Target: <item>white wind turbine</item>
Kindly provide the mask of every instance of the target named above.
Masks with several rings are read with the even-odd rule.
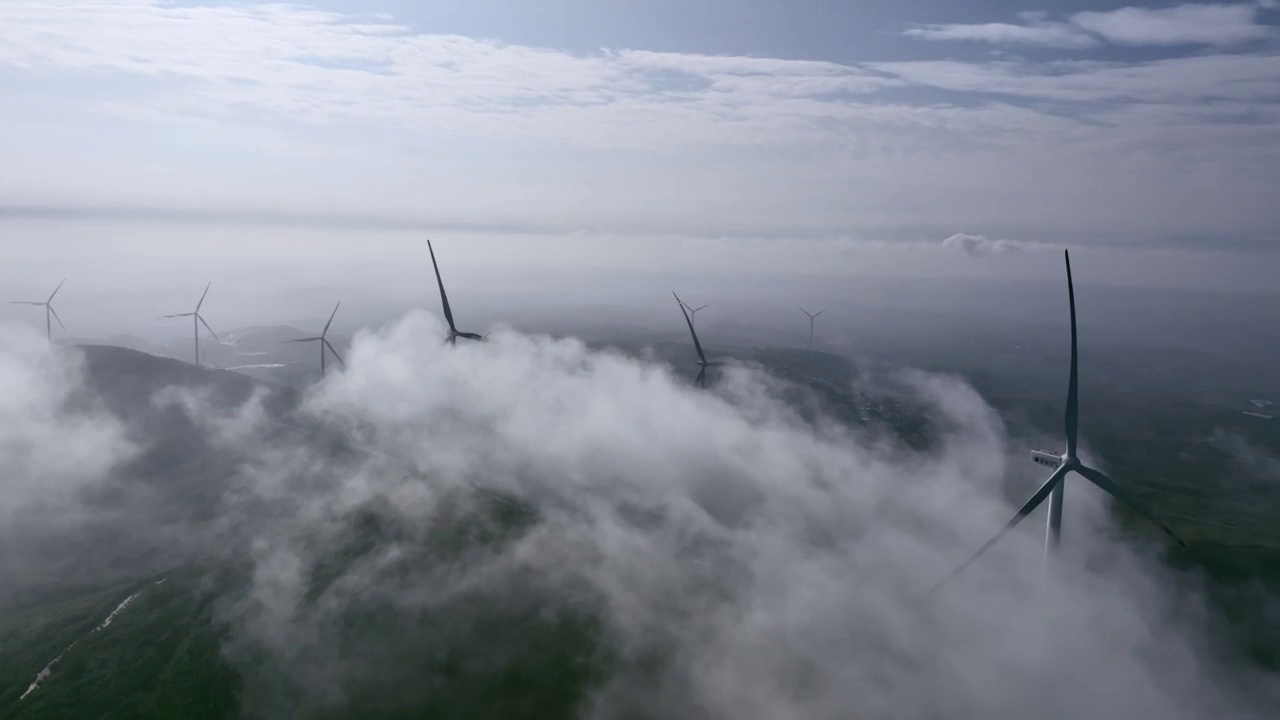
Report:
[[[930,595],[976,560],[1009,531],[1048,499],[1049,505],[1046,534],[1046,555],[1051,556],[1057,553],[1060,541],[1065,483],[1066,477],[1073,471],[1117,499],[1154,524],[1181,546],[1186,546],[1162,521],[1101,471],[1084,465],[1077,456],[1078,416],[1078,361],[1076,315],[1069,252],[1064,251],[1067,273],[1071,328],[1071,355],[1069,383],[1065,415],[1066,449],[1062,454],[1032,450],[1032,459],[1039,464],[1054,468],[1052,474],[1002,529],[973,555],[943,580],[930,590]]]

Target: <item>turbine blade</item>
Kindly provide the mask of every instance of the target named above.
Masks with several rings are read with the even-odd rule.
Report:
[[[322,339],[323,346],[328,348],[328,349],[332,354],[339,362],[339,363],[345,367],[345,362],[330,342],[326,339]],[[322,352],[323,354],[323,347]]]
[[[801,306],[797,306],[804,314],[812,319],[814,316],[802,307]]]
[[[695,380],[695,387],[705,387],[706,375],[706,370],[707,366],[703,365],[700,370]]]
[[[1068,283],[1071,331],[1071,345],[1070,374],[1065,419],[1065,427],[1067,446],[1067,453],[1069,457],[1075,457],[1077,445],[1078,419],[1078,368],[1076,312],[1072,277],[1068,250],[1064,250]]]
[[[814,314],[813,317],[815,318],[825,313],[826,309],[824,309]]]
[[[705,308],[709,307],[709,304],[704,305],[692,310],[692,313],[696,314],[696,312],[700,311]]]
[[[934,593],[975,561],[1040,505],[1051,493],[1057,483],[1062,481],[1068,471],[1065,465],[1054,471],[1049,478],[1018,511],[1010,521],[992,538],[977,551],[929,591],[929,596]]]
[[[65,283],[65,277],[55,289],[51,294],[46,302],[47,303],[51,303],[54,298],[61,288]]]
[[[206,288],[198,302],[197,307],[194,313],[198,313],[201,308],[204,301],[211,286],[211,282],[207,284]]]
[[[340,305],[340,300],[335,307],[331,315],[322,332],[322,337],[327,336],[327,333],[337,312]]]
[[[162,316],[160,317],[164,318],[173,318],[186,317],[190,317],[195,315],[195,313],[183,313],[179,314],[174,314]]]
[[[697,353],[701,362],[705,364],[706,358],[695,331],[693,324],[683,303],[679,299],[677,295],[676,297],[679,305],[691,333]],[[675,293],[673,290],[673,297]]]
[[[48,304],[44,302],[28,301],[10,301],[11,304],[17,304],[35,306],[43,306]]]
[[[456,332],[456,326],[442,281],[441,276],[430,239],[428,239],[429,251],[430,252],[442,302],[443,312],[451,330]]]
[[[67,329],[51,304],[46,304],[47,309],[58,322],[61,328],[65,331]]]
[[[1155,525],[1181,546],[1186,547],[1185,543],[1166,525],[1150,511],[1133,497],[1119,487],[1114,481],[1098,470],[1084,466],[1077,466],[1076,471],[1098,487],[1130,507],[1133,510]]]
[[[309,337],[311,338],[292,339],[290,340],[280,341],[279,340],[280,344],[297,343],[312,342],[324,340],[324,338],[320,337]]]
[[[196,318],[206,329],[213,337],[216,341],[220,343],[220,339],[207,323],[202,316],[198,314],[194,314]]]

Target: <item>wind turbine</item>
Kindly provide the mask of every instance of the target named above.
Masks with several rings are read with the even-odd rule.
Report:
[[[809,342],[809,348],[813,349],[814,326],[814,322],[816,318],[825,312],[826,308],[816,313],[810,313],[802,307],[797,306],[807,317],[808,315],[810,323]]]
[[[1070,373],[1065,415],[1066,451],[1061,454],[1033,450],[1031,454],[1034,462],[1055,469],[1049,478],[1017,512],[1013,518],[990,540],[973,555],[930,591],[934,592],[976,560],[1001,538],[1047,499],[1050,503],[1046,531],[1046,555],[1050,557],[1056,554],[1060,541],[1065,479],[1073,471],[1122,502],[1159,528],[1182,547],[1187,547],[1160,519],[1099,470],[1084,465],[1077,457],[1078,403],[1078,362],[1076,316],[1072,277],[1068,252],[1064,251],[1067,275],[1071,325],[1071,352]]]
[[[429,248],[440,292],[444,315],[449,325],[449,333],[446,341],[452,344],[456,344],[457,338],[461,337],[469,340],[482,341],[486,337],[475,333],[461,332],[457,330],[439,270],[431,243],[428,238]]]
[[[199,328],[202,323],[216,341],[221,342],[218,337],[200,314],[200,310],[211,286],[209,282],[197,305],[194,312],[188,313],[174,314],[163,316],[163,318],[193,317],[194,343],[195,352],[194,350],[195,364],[201,366],[201,360],[199,338]]]
[[[345,363],[334,347],[327,339],[327,333],[340,306],[340,301],[334,309],[320,336],[284,341],[280,343],[295,343],[316,342],[320,343],[320,364],[322,377],[324,376],[326,368],[326,356],[325,349],[327,348],[339,362],[345,367]]]
[[[50,344],[52,344],[52,334],[51,325],[52,319],[57,319],[60,326],[65,331],[65,327],[52,305],[52,301],[65,282],[64,278],[55,289],[46,301],[11,301],[11,304],[15,304],[35,306],[41,306],[45,308],[46,312],[46,322],[47,338]]]
[[[693,308],[688,306],[681,302],[681,305],[687,309],[692,321],[696,322],[696,313],[701,310],[709,307],[709,304],[705,304],[697,308]]]
[[[673,295],[677,301],[680,307],[690,331],[696,351],[699,357],[700,370],[695,380],[695,386],[700,387],[705,387],[706,379],[706,371],[708,367],[714,367],[720,365],[719,363],[708,362],[695,330],[686,306],[673,291]]]

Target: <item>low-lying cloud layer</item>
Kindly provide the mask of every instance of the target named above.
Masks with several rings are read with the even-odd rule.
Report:
[[[227,411],[197,394],[174,391],[155,402],[187,407],[209,434],[209,446],[240,459],[212,502],[222,555],[247,568],[246,584],[222,597],[218,611],[230,630],[225,653],[234,663],[266,662],[273,671],[250,676],[245,701],[265,709],[305,697],[316,703],[339,702],[397,676],[407,644],[419,648],[469,639],[459,656],[488,660],[515,635],[486,636],[483,612],[527,613],[528,625],[566,614],[590,619],[597,676],[582,715],[608,718],[637,707],[652,717],[762,718],[915,717],[1169,718],[1250,717],[1249,702],[1277,689],[1242,671],[1227,677],[1196,607],[1146,548],[1121,541],[1102,508],[1073,486],[1063,562],[1045,573],[1037,532],[1015,535],[931,602],[923,592],[1012,514],[1000,490],[1005,476],[1023,492],[1020,473],[1007,470],[1005,433],[999,418],[972,389],[954,378],[903,372],[894,385],[925,407],[936,436],[922,451],[882,433],[815,418],[780,400],[782,384],[748,368],[728,368],[705,393],[665,367],[559,340],[500,330],[487,342],[445,346],[440,322],[416,312],[390,327],[356,335],[346,369],[314,388],[285,428],[265,395]],[[5,349],[2,368],[17,378],[43,357]],[[11,412],[0,429],[7,444],[21,418]],[[431,689],[437,677],[414,677],[407,686]],[[350,635],[357,617],[375,642]]]

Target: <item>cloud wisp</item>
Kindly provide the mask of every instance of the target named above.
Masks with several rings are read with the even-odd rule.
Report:
[[[553,617],[590,617],[586,654],[599,663],[578,714],[748,718],[880,716],[1041,717],[1250,717],[1244,701],[1276,689],[1247,674],[1223,682],[1208,635],[1148,548],[1123,542],[1097,504],[1074,504],[1063,563],[1052,576],[1043,572],[1038,533],[1019,533],[930,604],[922,592],[1012,512],[1000,491],[1007,449],[1001,421],[973,390],[953,378],[907,372],[895,387],[923,409],[936,433],[925,448],[912,449],[889,433],[853,429],[780,400],[785,387],[750,368],[729,369],[712,392],[699,392],[664,367],[569,340],[534,337],[500,329],[486,345],[446,347],[438,319],[414,312],[383,330],[358,334],[347,357],[351,366],[312,389],[293,421],[311,432],[282,433],[271,399],[258,392],[231,406],[178,388],[156,399],[165,412],[180,412],[204,429],[207,457],[234,457],[216,476],[185,478],[217,489],[187,522],[246,578],[219,599],[219,616],[228,629],[227,658],[248,665],[246,702],[279,709],[281,702],[347,703],[415,668],[414,686],[448,695],[450,686],[405,658],[445,654],[501,664],[504,642]],[[510,635],[485,635],[495,617],[522,618]]]
[[[1025,249],[1028,244],[1002,239],[990,239],[982,235],[958,233],[945,238],[942,243],[944,248],[957,251],[973,256],[1000,255]]]
[[[1276,7],[1271,0],[1254,3],[1189,3],[1163,8],[1127,7],[1109,11],[1083,11],[1072,14],[1064,21],[1049,21],[1043,12],[1021,13],[1023,24],[999,23],[964,24],[931,24],[912,27],[902,32],[905,36],[928,41],[967,41],[1003,45],[1036,45],[1055,48],[1074,49],[1092,48],[1104,42],[1124,46],[1177,46],[1181,45],[1232,46],[1273,37],[1274,29],[1260,21],[1261,13]]]

